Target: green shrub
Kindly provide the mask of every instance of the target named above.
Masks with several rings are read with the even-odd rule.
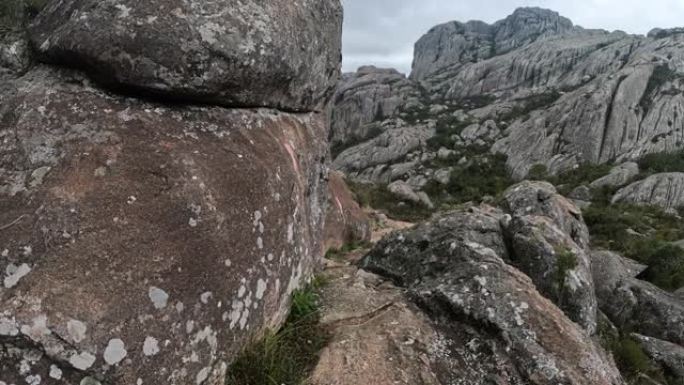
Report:
[[[546,180],[549,178],[548,169],[546,165],[542,164],[534,164],[530,169],[528,173],[527,179],[534,180]]]
[[[642,157],[638,162],[642,175],[642,177],[653,174],[671,172],[684,172],[684,151],[679,151],[675,152],[669,153],[666,152],[649,154]]]
[[[566,195],[577,187],[583,185],[591,183],[593,181],[609,174],[613,166],[606,164],[601,164],[583,163],[576,168],[559,174],[556,177],[550,178],[550,182],[557,186],[563,187],[559,189],[562,194]]]
[[[624,377],[630,380],[636,379],[640,374],[644,374],[663,383],[667,383],[667,380],[658,366],[650,358],[644,351],[640,344],[629,336],[623,336],[612,343],[611,350],[618,366]]]
[[[647,87],[640,101],[640,105],[645,112],[649,110],[653,102],[653,99],[658,93],[664,84],[675,80],[682,77],[682,75],[673,70],[666,64],[662,64],[655,67],[647,85]]]
[[[562,302],[566,286],[566,278],[568,273],[577,267],[578,263],[576,255],[570,250],[565,247],[560,247],[556,249],[557,258],[556,269],[554,273],[555,288],[559,306],[562,307]]]
[[[441,117],[437,120],[435,136],[431,138],[427,141],[428,149],[437,150],[442,147],[453,148],[455,143],[452,136],[461,134],[461,132],[473,122],[468,120],[460,121],[454,117],[449,115]]]
[[[611,205],[605,202],[595,202],[582,213],[590,231],[594,245],[615,251],[649,266],[648,270],[640,277],[653,283],[666,290],[675,290],[684,285],[684,250],[670,243],[684,238],[684,222],[674,215],[667,213],[659,207],[624,204]],[[633,235],[634,231],[642,235]]]
[[[243,351],[229,370],[227,381],[227,385],[304,385],[310,372],[318,361],[320,350],[326,345],[329,338],[327,333],[319,322],[319,297],[317,293],[323,281],[315,280],[312,284],[301,290],[296,291],[293,295],[291,312],[284,326],[276,333],[269,331],[262,339],[251,345]]]
[[[480,201],[485,195],[495,196],[499,195],[514,183],[510,175],[506,165],[507,157],[502,154],[495,154],[480,159],[476,159],[469,165],[455,169],[452,173],[449,184],[446,186],[446,190],[451,196],[455,203],[462,203],[470,201]]]
[[[521,104],[521,105],[515,107],[509,112],[500,117],[501,120],[508,121],[513,121],[522,118],[527,119],[532,111],[546,108],[558,100],[561,96],[560,92],[554,90],[543,93],[529,96],[518,100]]]

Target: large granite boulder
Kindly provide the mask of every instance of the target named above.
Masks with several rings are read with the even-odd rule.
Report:
[[[666,371],[669,374],[680,381],[684,379],[684,347],[676,344],[637,334],[632,334],[632,337],[638,341],[644,349],[648,356],[661,365]]]
[[[97,0],[49,1],[30,29],[30,36],[41,60],[85,70],[102,83],[115,88],[137,93],[145,93],[197,103],[206,102],[234,107],[271,107],[285,110],[308,111],[322,108],[338,80],[340,59],[342,11],[339,1],[301,0],[234,1],[128,0],[103,1]]]
[[[600,250],[592,253],[592,269],[599,306],[602,312],[606,314],[614,324],[623,330],[630,330],[648,336],[678,344],[684,346],[684,302],[681,298],[666,292],[647,282],[634,278],[642,271],[643,267],[614,253]]]
[[[105,383],[221,384],[227,367],[245,344],[268,327],[277,327],[287,314],[291,292],[308,278],[322,252],[323,216],[325,212],[326,129],[321,114],[287,114],[271,110],[231,110],[215,107],[171,107],[108,94],[93,88],[79,74],[42,68],[17,81],[18,93],[3,104],[0,116],[0,263],[4,284],[0,289],[0,381],[21,384],[27,377],[61,378],[60,384],[77,384],[87,378]]]
[[[638,163],[632,162],[626,162],[612,168],[609,174],[590,183],[589,187],[596,189],[596,188],[611,187],[618,187],[624,185],[629,182],[634,178],[637,177],[640,171]]]
[[[663,173],[653,175],[647,178],[629,185],[618,191],[614,196],[612,200],[613,203],[621,202],[628,203],[651,205],[659,206],[665,209],[675,210],[684,205],[684,173]]]
[[[411,229],[393,233],[378,243],[361,264],[364,268],[391,279],[397,284],[407,289],[410,296],[447,330],[456,335],[469,332],[476,335],[468,346],[473,349],[485,347],[476,360],[464,361],[470,368],[497,362],[488,372],[474,374],[466,369],[458,369],[469,384],[510,383],[548,384],[553,383],[582,384],[624,384],[610,357],[576,324],[571,321],[552,303],[539,293],[530,279],[505,261],[508,257],[502,226],[507,220],[503,212],[485,206],[448,213]]]

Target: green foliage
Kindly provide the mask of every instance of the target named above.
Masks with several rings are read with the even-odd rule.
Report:
[[[684,150],[670,153],[665,152],[649,154],[642,157],[638,162],[642,175],[642,177],[651,174],[671,172],[684,172]]]
[[[327,333],[319,323],[319,297],[317,293],[323,281],[315,280],[311,284],[293,294],[291,312],[284,326],[276,333],[270,331],[260,340],[245,349],[231,367],[227,379],[227,385],[304,385],[309,373],[318,361],[320,350],[326,345],[329,338]]]
[[[533,111],[545,108],[551,105],[561,97],[561,93],[554,90],[547,92],[530,96],[517,100],[522,103],[522,105],[514,107],[510,112],[502,116],[501,115],[501,120],[508,121],[513,121],[522,118],[527,119],[529,114]]]
[[[403,202],[389,192],[386,185],[377,185],[373,184],[357,183],[349,181],[348,184],[355,196],[355,200],[363,207],[370,207],[383,212],[391,218],[405,221],[414,222],[424,220],[430,217],[433,211],[427,208],[422,205],[410,202]]]
[[[606,164],[599,164],[585,163],[580,165],[576,168],[562,173],[555,177],[549,179],[552,184],[559,186],[560,193],[565,195],[567,194],[579,186],[593,182],[593,181],[609,174],[613,166]]]
[[[527,179],[534,180],[547,180],[549,177],[548,169],[546,165],[542,164],[536,164],[531,167],[531,168],[528,173]]]
[[[684,222],[676,216],[668,213],[658,207],[627,204],[611,204],[598,201],[584,210],[583,215],[592,236],[592,242],[597,246],[616,251],[626,256],[649,266],[648,270],[640,277],[653,283],[666,290],[676,290],[684,285],[684,250],[670,243],[684,238]]]
[[[653,98],[658,94],[664,84],[671,82],[682,77],[682,75],[673,70],[666,64],[662,64],[655,67],[647,85],[647,87],[639,103],[643,110],[647,111],[650,109],[653,102]]]
[[[565,247],[558,247],[556,250],[557,258],[556,269],[554,273],[554,279],[559,306],[562,306],[562,302],[566,286],[566,279],[568,272],[569,272],[577,267],[578,263],[576,255],[570,250]]]
[[[468,120],[464,121],[460,121],[456,118],[450,115],[446,115],[438,119],[436,125],[436,133],[434,137],[430,138],[427,142],[429,148],[433,150],[437,150],[442,147],[449,148],[453,148],[455,143],[452,138],[454,135],[458,135],[473,122]]]
[[[640,374],[645,374],[664,383],[667,381],[660,369],[647,355],[639,343],[630,337],[622,336],[611,344],[611,350],[615,359],[619,369],[627,379],[634,380]]]
[[[462,203],[470,201],[480,201],[485,195],[495,196],[499,195],[514,183],[509,173],[506,165],[507,157],[501,153],[473,160],[472,163],[464,167],[457,168],[452,172],[449,184],[446,187],[446,191],[451,196],[453,203]]]

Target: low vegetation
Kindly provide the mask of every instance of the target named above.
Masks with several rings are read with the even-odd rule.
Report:
[[[608,164],[597,164],[585,163],[580,165],[576,168],[559,174],[548,179],[551,183],[557,186],[561,194],[566,195],[579,186],[588,184],[595,180],[596,180],[609,174],[613,166]]]
[[[578,263],[576,255],[570,250],[564,247],[560,247],[556,249],[557,261],[556,269],[554,273],[554,278],[556,291],[556,295],[558,300],[558,304],[562,307],[562,303],[566,288],[566,280],[568,273],[577,267]]]
[[[367,243],[363,243],[351,242],[353,243],[348,243],[337,249],[331,249],[326,252],[325,258],[329,260],[338,261],[342,261],[344,258],[344,256],[352,252],[366,248],[369,248],[371,245]]]
[[[316,279],[305,288],[297,291],[293,294],[290,314],[284,326],[277,332],[268,331],[263,338],[246,348],[231,367],[227,379],[227,385],[304,385],[310,372],[318,361],[320,351],[327,343],[329,338],[327,333],[319,322],[319,297],[318,292],[324,283],[321,279]]]
[[[597,201],[584,210],[584,218],[589,228],[593,243],[597,246],[616,251],[630,258],[649,266],[640,278],[647,280],[666,290],[676,290],[684,285],[684,249],[671,243],[684,239],[684,222],[677,216],[666,212],[659,207],[628,204],[616,204],[612,205],[606,202]]]
[[[609,349],[613,354],[617,365],[623,375],[631,383],[637,383],[639,375],[645,375],[664,384],[669,384],[665,376],[659,366],[652,361],[644,351],[640,344],[631,337],[623,335],[610,342]]]
[[[546,108],[558,100],[563,95],[559,92],[554,90],[530,96],[517,100],[520,104],[512,109],[506,114],[500,117],[501,120],[506,121],[514,121],[520,119],[526,120],[529,118],[529,114],[533,111]]]
[[[656,153],[646,155],[638,161],[639,167],[641,172],[640,179],[649,175],[658,173],[677,172],[684,172],[684,151],[679,151],[670,153],[666,152]]]
[[[451,175],[450,181],[446,187],[446,192],[450,197],[450,201],[457,204],[472,201],[479,201],[486,196],[497,197],[509,187],[515,183],[511,177],[506,165],[507,157],[502,154],[494,154],[486,156],[472,159],[470,163],[464,166],[455,168]]]
[[[666,83],[684,78],[684,76],[669,68],[668,64],[661,64],[655,67],[647,85],[647,87],[639,103],[644,112],[648,111],[652,106],[654,98]]]
[[[350,188],[355,195],[355,199],[362,207],[370,207],[383,212],[391,218],[404,221],[413,222],[424,220],[430,217],[433,211],[422,205],[415,203],[402,201],[389,192],[386,185],[369,184],[348,182]]]

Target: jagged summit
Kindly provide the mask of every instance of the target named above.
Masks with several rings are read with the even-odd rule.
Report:
[[[433,67],[438,67],[442,64],[464,63],[481,60],[505,53],[543,37],[553,36],[573,31],[581,31],[581,27],[575,27],[572,21],[551,10],[534,7],[517,8],[511,15],[491,25],[477,20],[462,23],[457,21],[448,22],[434,27],[416,43],[415,49],[416,53],[413,65],[412,78],[420,80],[431,74]],[[431,62],[435,66],[428,66]]]

